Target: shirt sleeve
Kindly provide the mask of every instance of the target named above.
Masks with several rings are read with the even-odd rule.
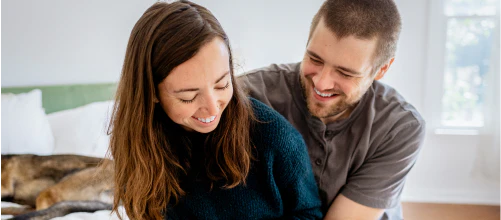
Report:
[[[267,96],[267,92],[269,87],[266,85],[265,80],[263,76],[263,71],[257,71],[259,72],[248,73],[244,75],[242,75],[237,78],[237,82],[240,83],[240,84],[247,95],[256,99],[260,101],[269,106],[273,106]],[[268,82],[269,82],[273,80],[268,80]]]
[[[405,181],[407,175],[415,163],[420,149],[424,140],[425,130],[425,125],[424,121],[414,120],[396,127],[385,137],[373,155],[366,159],[361,167],[356,170],[353,174],[349,176],[346,183],[341,190],[341,194],[354,201],[365,206],[382,209],[388,209],[397,206],[400,201],[400,197]]]

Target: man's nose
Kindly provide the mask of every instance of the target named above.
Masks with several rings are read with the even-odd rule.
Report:
[[[320,91],[324,91],[329,90],[334,88],[334,84],[333,69],[329,67],[324,66],[321,71],[312,77],[312,80],[316,89]]]

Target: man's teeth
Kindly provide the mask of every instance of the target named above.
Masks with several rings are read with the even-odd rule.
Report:
[[[212,117],[204,118],[197,118],[198,120],[205,123],[209,123],[213,121],[214,121],[214,120],[216,116],[210,116]]]
[[[314,91],[319,95],[323,97],[330,97],[336,94],[330,94],[322,93],[315,88],[314,87]]]

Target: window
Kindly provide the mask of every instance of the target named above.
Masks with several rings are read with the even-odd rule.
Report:
[[[434,128],[458,128],[475,129],[484,127],[486,110],[491,100],[487,100],[487,94],[493,86],[499,86],[499,81],[490,80],[489,74],[497,74],[492,67],[496,61],[493,60],[494,54],[499,53],[499,44],[494,43],[499,40],[498,30],[499,20],[499,0],[442,0],[440,1],[430,1],[431,7],[429,43],[428,75],[427,83],[433,85],[427,97],[433,99],[431,107]]]

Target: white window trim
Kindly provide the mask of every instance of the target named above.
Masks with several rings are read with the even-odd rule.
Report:
[[[444,77],[443,73],[445,60],[445,48],[443,44],[446,40],[446,35],[445,31],[440,31],[445,29],[447,20],[443,13],[443,0],[429,0],[428,30],[427,49],[427,63],[426,67],[424,95],[425,111],[426,118],[428,118],[427,127],[434,131],[435,134],[437,129],[446,129],[441,127],[441,99],[443,95],[443,83]]]

